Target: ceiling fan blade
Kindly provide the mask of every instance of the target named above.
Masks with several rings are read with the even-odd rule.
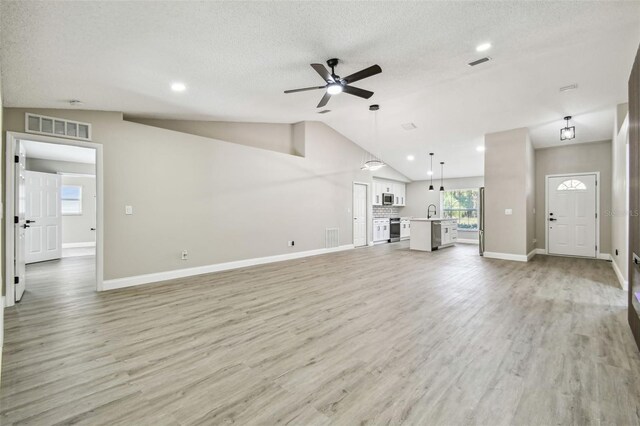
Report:
[[[285,90],[284,93],[293,93],[305,91],[321,89],[323,89],[327,86],[317,86],[312,87],[302,88],[299,89]]]
[[[345,82],[349,84],[374,75],[378,74],[382,72],[382,70],[380,66],[376,64],[367,68],[357,72],[344,78]]]
[[[314,64],[310,64],[313,69],[328,83],[330,83],[334,82],[334,79],[324,65],[315,63]]]
[[[325,106],[328,102],[331,97],[331,93],[330,95],[327,91],[324,96],[322,98],[317,106],[317,108],[320,108]]]
[[[373,92],[355,87],[347,85],[346,85],[344,86],[343,87],[343,92],[363,98],[368,99],[374,94]]]

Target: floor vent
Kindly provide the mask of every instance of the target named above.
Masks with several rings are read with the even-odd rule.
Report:
[[[338,247],[340,242],[339,229],[340,228],[327,228],[326,231],[326,248],[331,248]]]

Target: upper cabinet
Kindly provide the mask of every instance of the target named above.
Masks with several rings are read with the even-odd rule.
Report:
[[[382,197],[383,193],[393,194],[394,205],[399,206],[406,206],[406,185],[405,183],[373,178],[373,185],[372,204],[375,206],[379,206],[383,204]]]

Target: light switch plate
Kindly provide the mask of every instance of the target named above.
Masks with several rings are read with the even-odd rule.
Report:
[[[132,215],[133,213],[133,207],[130,205],[126,205],[125,208],[125,214],[128,215]]]
[[[505,215],[512,215],[512,209],[505,209]]]

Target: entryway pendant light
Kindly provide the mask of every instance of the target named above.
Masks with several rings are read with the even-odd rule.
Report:
[[[378,156],[375,156],[369,152],[365,150],[365,156],[363,165],[361,166],[361,170],[365,170],[374,171],[386,166],[386,164],[380,160]],[[374,144],[373,149],[377,151],[378,141],[378,133],[377,112],[380,107],[376,104],[369,106],[369,110],[374,112],[373,136]]]
[[[440,162],[441,168],[441,182],[440,191],[444,191],[445,190],[443,184],[443,167],[445,163],[444,162]]]
[[[434,191],[433,180],[433,159],[434,153],[430,153],[430,171],[431,179],[429,187],[429,191]]]
[[[573,117],[569,116],[567,116],[563,118],[566,120],[566,126],[560,130],[560,139],[561,141],[574,139],[575,137],[575,126],[569,126],[569,121]]]

